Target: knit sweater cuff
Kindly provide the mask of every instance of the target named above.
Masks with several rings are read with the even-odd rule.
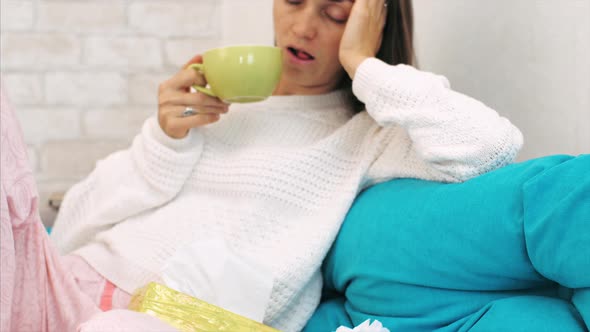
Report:
[[[177,151],[181,151],[189,149],[195,146],[196,140],[198,140],[196,129],[193,129],[188,132],[187,136],[181,139],[176,139],[169,136],[165,133],[159,124],[156,117],[153,117],[147,120],[149,125],[150,131],[154,139],[161,144],[173,150]]]
[[[158,123],[156,118],[150,118],[145,123],[142,133],[134,143],[132,149],[132,154],[135,161],[136,165],[147,181],[157,188],[171,194],[176,194],[181,188],[193,169],[202,152],[203,144],[202,134],[196,130],[192,130],[187,137],[178,140],[169,137],[163,132]]]
[[[360,64],[356,71],[352,84],[352,88],[353,92],[357,98],[361,101],[366,104],[369,99],[370,99],[375,86],[376,86],[376,77],[375,73],[383,70],[383,65],[387,65],[378,59],[374,58],[367,58]]]

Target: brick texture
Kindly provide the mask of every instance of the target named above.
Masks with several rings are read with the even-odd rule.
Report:
[[[24,71],[41,70],[52,70],[58,67],[63,68],[78,64],[81,56],[81,43],[80,39],[73,35],[69,34],[49,33],[42,32],[40,33],[27,33],[3,34],[1,38],[1,49],[2,69],[16,69]]]
[[[37,17],[37,24],[39,28],[47,31],[104,32],[110,32],[125,31],[127,18],[125,12],[126,8],[124,3],[120,1],[41,1],[38,6]]]
[[[34,22],[33,1],[15,0],[2,0],[0,3],[0,31],[16,31],[29,30],[33,28]]]
[[[131,4],[129,8],[129,23],[131,28],[138,32],[166,37],[181,36],[208,37],[219,36],[220,27],[219,22],[219,6],[222,1],[216,0],[184,1],[137,1]]]
[[[136,70],[141,68],[150,69],[159,69],[162,65],[162,57],[160,43],[159,39],[153,38],[121,37],[93,37],[87,39],[84,46],[85,61],[88,65],[95,66],[102,68],[122,68],[120,69],[130,68]]]
[[[45,178],[67,180],[78,179],[88,174],[95,166],[97,161],[106,157],[111,153],[124,148],[128,146],[127,142],[108,140],[56,140],[54,141],[49,141],[42,146],[40,150],[40,168]]]
[[[132,138],[138,134],[146,118],[157,115],[157,109],[154,107],[139,107],[134,109],[130,108],[111,108],[107,110],[101,109],[90,110],[84,113],[83,125],[85,136],[97,139],[110,139],[131,142]]]
[[[36,105],[44,103],[43,76],[36,73],[14,73],[10,74],[5,74],[1,77],[5,86],[5,90],[12,102],[21,105]]]
[[[87,71],[88,72],[54,72],[46,74],[45,87],[45,91],[48,104],[69,105],[79,105],[82,112],[85,108],[97,105],[119,105],[127,102],[127,80],[124,74],[117,72],[99,72],[95,73]]]
[[[25,136],[25,140],[28,144],[35,145],[41,145],[47,141],[59,139],[77,139],[81,135],[79,113],[76,109],[56,108],[57,109],[46,108],[28,108],[24,107],[18,110],[17,115],[21,124]]]

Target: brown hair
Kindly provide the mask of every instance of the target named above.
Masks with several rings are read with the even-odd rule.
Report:
[[[414,28],[413,23],[413,8],[411,0],[384,0],[387,4],[387,16],[385,26],[383,32],[383,38],[381,46],[376,57],[381,60],[391,65],[403,64],[412,65],[416,65],[416,57],[413,42],[413,32]],[[364,110],[365,106],[351,93],[354,109],[358,112]],[[351,89],[352,83],[347,74],[343,87]]]

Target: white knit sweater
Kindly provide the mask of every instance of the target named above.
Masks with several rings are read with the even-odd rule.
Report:
[[[366,104],[367,111],[354,115],[347,103],[347,93],[339,91],[317,96],[274,96],[260,103],[232,105],[228,114],[215,124],[192,130],[186,138],[178,140],[167,137],[154,118],[149,118],[129,149],[115,153],[100,162],[90,176],[73,187],[67,193],[52,234],[53,240],[63,253],[73,252],[82,256],[89,264],[119,287],[130,292],[152,280],[160,280],[162,267],[180,245],[213,237],[222,237],[238,252],[249,252],[273,272],[274,280],[271,299],[265,310],[265,323],[285,331],[296,331],[302,328],[318,304],[322,285],[320,265],[356,195],[369,185],[395,178],[408,177],[447,182],[462,181],[512,162],[522,144],[522,135],[509,121],[478,101],[450,90],[446,78],[403,65],[391,66],[376,59],[368,59],[358,68],[353,85],[354,94]]]

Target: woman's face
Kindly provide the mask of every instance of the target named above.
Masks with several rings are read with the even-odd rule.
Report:
[[[353,4],[352,0],[274,0],[274,10],[273,10],[276,45],[284,50],[283,76],[275,94],[320,94],[329,92],[337,88],[345,73],[339,61],[339,44],[351,9]]]

